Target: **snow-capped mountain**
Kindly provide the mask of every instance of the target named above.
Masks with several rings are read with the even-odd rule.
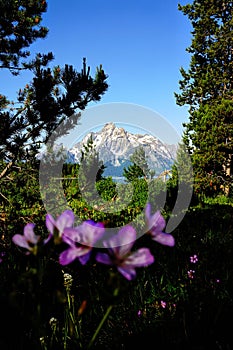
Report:
[[[177,145],[170,145],[162,143],[160,140],[153,136],[148,134],[134,134],[127,131],[123,127],[118,127],[113,123],[107,123],[99,132],[91,132],[86,135],[83,140],[74,145],[69,151],[69,153],[73,154],[76,161],[79,162],[83,145],[86,145],[89,138],[92,137],[93,143],[97,152],[99,153],[99,159],[103,161],[104,165],[106,166],[105,175],[121,176],[124,167],[128,167],[130,164],[130,157],[138,147],[143,147],[150,170],[154,170],[157,175],[161,173],[162,171],[170,169],[175,159],[177,149]]]

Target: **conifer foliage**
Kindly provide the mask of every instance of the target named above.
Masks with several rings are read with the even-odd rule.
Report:
[[[36,0],[0,0],[0,68],[10,70],[13,74],[17,74],[26,69],[31,71],[33,76],[31,81],[18,91],[17,101],[9,102],[3,92],[0,96],[0,156],[6,163],[0,172],[0,178],[6,176],[10,169],[16,162],[35,159],[35,155],[42,144],[48,141],[54,142],[59,136],[67,134],[69,130],[75,126],[80,116],[80,111],[85,109],[89,102],[99,101],[108,88],[107,77],[101,65],[97,67],[94,77],[90,75],[90,68],[86,62],[86,58],[83,59],[83,65],[80,72],[70,65],[52,67],[53,53],[39,53],[31,60],[30,52],[25,49],[38,38],[45,38],[48,31],[46,27],[40,26],[42,15],[47,9],[46,1]],[[60,132],[58,126],[62,123]],[[22,60],[28,58],[27,62]]]
[[[30,51],[26,50],[37,38],[45,38],[48,32],[47,28],[40,25],[42,19],[42,15],[47,9],[47,5],[46,1],[42,0],[0,0],[0,37],[1,41],[0,56],[0,68],[7,68],[16,74],[22,69],[27,67],[25,60],[20,68],[21,59],[25,59],[30,55]]]
[[[15,79],[15,75],[23,75],[26,70],[31,76],[31,80],[20,88],[13,101],[9,101],[6,91],[0,91],[0,214],[0,225],[4,232],[15,230],[21,219],[25,221],[34,220],[34,213],[42,210],[41,195],[39,185],[39,169],[40,163],[37,156],[41,151],[41,146],[46,144],[48,149],[52,149],[59,137],[67,134],[72,128],[76,126],[81,114],[90,102],[97,102],[108,89],[107,77],[101,65],[97,66],[93,77],[85,57],[79,71],[72,65],[66,64],[62,67],[51,64],[54,57],[52,52],[45,53],[41,52],[32,55],[29,50],[31,45],[38,39],[45,39],[49,29],[41,25],[43,19],[42,15],[47,11],[47,2],[43,0],[0,0],[0,80],[2,71],[9,73],[10,79]]]
[[[179,5],[179,10],[188,17],[193,27],[192,34],[192,41],[190,46],[186,49],[191,55],[190,65],[188,70],[181,68],[182,79],[180,82],[180,93],[175,93],[176,100],[178,105],[189,105],[189,122],[184,124],[185,129],[184,140],[192,156],[195,178],[195,188],[199,193],[208,194],[223,192],[229,194],[232,180],[233,116],[233,38],[232,34],[233,28],[233,3],[229,0],[202,0],[200,1],[194,0],[192,4],[188,4],[183,6]]]
[[[124,168],[123,173],[123,175],[129,182],[139,178],[146,178],[149,176],[150,170],[147,161],[147,157],[143,148],[144,147],[138,147],[132,155],[131,154],[130,160],[132,164],[127,167],[129,168]]]

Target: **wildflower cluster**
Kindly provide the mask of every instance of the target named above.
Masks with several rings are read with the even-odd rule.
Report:
[[[67,273],[64,273],[63,278],[64,276],[64,285],[67,291],[70,292],[72,285],[73,279],[71,275]]]
[[[75,216],[72,210],[66,210],[55,219],[49,212],[44,220],[48,232],[45,236],[35,234],[35,223],[28,223],[24,228],[23,234],[15,234],[12,238],[13,243],[23,249],[26,255],[31,255],[28,261],[33,261],[37,266],[33,270],[39,279],[37,285],[43,285],[43,277],[50,276],[46,268],[51,261],[62,274],[64,294],[58,293],[64,305],[64,317],[54,317],[53,309],[48,313],[47,324],[50,330],[50,336],[39,337],[41,346],[47,350],[50,343],[56,345],[62,342],[64,349],[68,349],[72,341],[78,348],[82,348],[87,341],[89,350],[93,346],[100,331],[121,291],[120,275],[128,281],[133,280],[136,276],[136,268],[147,267],[156,261],[149,248],[134,244],[138,238],[136,230],[132,225],[128,224],[113,233],[101,222],[96,222],[90,219],[75,226]],[[82,315],[88,308],[88,297],[78,295],[76,300],[75,295],[76,285],[75,281],[78,273],[76,269],[77,264],[69,265],[75,262],[86,271],[84,267],[90,261],[95,266],[99,264],[108,265],[111,269],[109,276],[109,284],[108,305],[102,319],[90,339],[87,340],[83,333],[83,326],[81,320]],[[166,222],[159,210],[151,215],[151,207],[148,203],[145,209],[145,234],[153,241],[172,247],[175,243],[174,237],[170,234],[164,232]],[[41,310],[40,299],[37,299],[39,305],[37,309]]]
[[[195,274],[195,270],[191,269],[187,271],[188,278],[192,280],[193,279],[194,279]],[[198,257],[195,253],[193,256],[190,256],[190,261],[192,264],[196,264],[198,261]]]
[[[60,253],[58,258],[60,265],[64,266],[70,264],[77,259],[84,266],[89,260],[93,251],[93,247],[99,242],[98,246],[101,246],[100,250],[95,255],[96,262],[108,265],[113,266],[128,280],[133,280],[136,276],[136,268],[141,267],[146,267],[154,262],[154,258],[149,249],[144,247],[133,251],[134,244],[137,238],[137,234],[135,229],[131,225],[127,225],[120,229],[117,234],[107,239],[103,238],[108,235],[103,223],[90,220],[85,221],[78,226],[74,227],[75,216],[72,210],[65,210],[59,217],[55,219],[49,214],[47,214],[45,223],[49,233],[46,239],[42,240],[40,236],[34,233],[35,224],[29,223],[25,226],[23,235],[19,234],[14,235],[12,239],[15,244],[25,249],[27,254],[37,254],[39,244],[45,245],[53,239],[54,245],[65,243],[65,249]],[[165,220],[159,211],[151,215],[151,207],[148,203],[145,210],[145,216],[147,228],[146,234],[151,237],[155,241],[163,245],[174,246],[175,242],[174,237],[170,234],[163,232],[165,225]]]

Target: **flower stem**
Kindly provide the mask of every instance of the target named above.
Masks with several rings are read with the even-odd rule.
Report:
[[[113,307],[113,305],[110,305],[107,309],[104,315],[95,332],[94,335],[93,335],[91,340],[88,345],[87,349],[90,349],[94,342],[104,323],[108,317]]]

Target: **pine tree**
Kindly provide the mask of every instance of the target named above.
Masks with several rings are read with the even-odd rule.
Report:
[[[233,26],[233,5],[232,1],[226,0],[202,0],[200,1],[194,0],[192,4],[188,4],[183,6],[179,5],[179,9],[189,18],[193,28],[192,34],[193,36],[191,45],[187,50],[191,55],[190,65],[188,71],[181,67],[181,73],[183,78],[180,82],[180,87],[181,93],[175,94],[178,105],[189,105],[189,122],[184,124],[185,129],[184,140],[192,156],[195,178],[195,189],[206,194],[212,194],[227,188],[229,193],[229,188],[233,167],[232,163],[233,133],[233,105],[232,101],[233,93],[233,38],[232,34]]]
[[[18,91],[17,101],[10,102],[4,94],[0,93],[0,158],[6,163],[1,166],[0,173],[0,178],[6,176],[12,167],[19,161],[32,160],[42,144],[49,141],[53,144],[58,137],[67,134],[77,123],[80,116],[79,112],[85,108],[89,102],[99,101],[108,88],[106,80],[107,76],[101,66],[97,67],[94,78],[90,74],[90,68],[86,63],[86,58],[83,59],[83,66],[80,73],[71,65],[51,67],[51,62],[54,58],[53,53],[39,53],[32,59],[28,48],[35,40],[46,37],[48,29],[40,25],[43,13],[47,11],[47,4],[45,0],[0,0],[0,68],[10,70],[13,74],[18,74],[24,70],[30,70],[33,75],[32,80]],[[62,130],[57,127],[62,124]]]
[[[0,0],[0,68],[5,68],[10,69],[13,74],[18,74],[20,70],[28,68],[28,64],[26,60],[30,55],[30,51],[26,49],[38,38],[45,38],[48,32],[47,28],[40,25],[42,19],[42,15],[47,9],[47,5],[46,1],[42,0]]]
[[[0,110],[1,125],[0,123],[0,152],[2,158],[13,163],[18,159],[24,160],[25,159],[33,158],[41,144],[48,141],[53,142],[59,137],[67,134],[70,129],[76,125],[80,116],[79,111],[84,109],[90,101],[99,101],[102,95],[107,89],[106,76],[102,68],[97,68],[96,76],[93,79],[90,75],[90,68],[86,69],[86,60],[83,61],[83,70],[79,73],[71,66],[66,65],[62,70],[59,66],[52,68],[42,68],[43,63],[43,58],[37,56],[35,63],[34,77],[31,83],[27,84],[24,89],[19,89],[18,102],[20,107],[4,108]],[[57,127],[62,123],[62,131]]]
[[[188,150],[183,141],[178,144],[178,148],[176,154],[176,158],[172,166],[171,173],[171,177],[166,183],[166,187],[168,191],[167,198],[167,206],[173,209],[177,201],[177,197],[179,193],[187,200],[192,198],[193,194],[193,169],[192,164]],[[181,206],[181,210],[188,209]],[[181,202],[183,206],[184,201],[182,198]]]
[[[132,181],[136,179],[144,177],[145,178],[149,177],[150,171],[147,161],[145,151],[142,147],[137,147],[135,151],[130,158],[131,163],[133,164],[128,167],[129,168],[124,168],[123,171],[123,175],[128,181]]]
[[[82,195],[83,194],[90,197],[94,200],[97,195],[96,186],[96,182],[97,182],[103,179],[103,175],[105,168],[103,162],[99,158],[99,154],[96,150],[93,140],[92,135],[91,135],[87,142],[83,147],[83,150],[81,151],[81,155],[79,171],[79,184]]]
[[[29,193],[27,176],[33,175],[35,182],[33,186],[39,202],[40,196],[38,182],[38,174],[39,162],[35,156],[41,149],[41,145],[45,144],[52,149],[59,137],[65,135],[76,125],[80,117],[80,111],[84,110],[89,103],[99,101],[108,88],[107,77],[101,65],[97,67],[94,76],[91,75],[91,70],[84,57],[81,70],[76,70],[72,65],[52,66],[53,53],[37,53],[33,58],[28,49],[35,40],[46,37],[48,29],[41,25],[42,15],[47,9],[47,2],[43,0],[0,0],[0,71],[7,68],[13,75],[22,74],[26,69],[32,73],[32,80],[19,90],[15,101],[10,102],[4,93],[0,93],[0,207],[1,211],[10,213],[9,221],[15,228],[14,222],[19,217],[23,219],[22,207],[24,212],[32,199],[25,194]],[[16,183],[20,183],[20,187],[13,186]],[[35,195],[32,202],[35,202]]]

